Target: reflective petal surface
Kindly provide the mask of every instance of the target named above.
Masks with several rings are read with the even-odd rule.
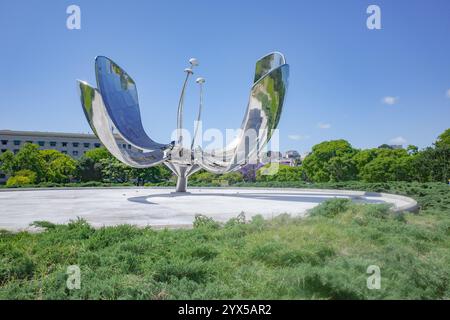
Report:
[[[136,86],[134,81],[126,72],[110,59],[100,56],[96,58],[96,74],[98,89],[93,88],[84,82],[78,82],[83,110],[92,129],[108,150],[119,160],[133,167],[143,168],[163,163],[178,177],[176,190],[180,192],[186,191],[187,177],[202,168],[214,173],[219,174],[236,170],[249,163],[254,164],[258,163],[260,154],[270,139],[278,124],[282,110],[287,89],[289,73],[289,68],[283,55],[278,52],[274,52],[260,58],[256,64],[254,80],[251,90],[247,109],[240,130],[235,139],[224,148],[212,150],[202,150],[201,146],[194,147],[193,140],[190,149],[183,146],[180,139],[176,143],[165,144],[157,143],[148,136],[142,125]],[[184,93],[188,77],[193,73],[192,69],[186,69],[188,73],[184,83],[179,105],[177,127],[179,131],[182,127],[182,110]],[[138,151],[121,148],[118,143],[127,142],[135,147]],[[198,118],[200,118],[202,107],[202,87],[200,87],[200,102]]]
[[[278,52],[274,52],[269,54],[268,54],[259,59],[256,63],[255,72],[254,83],[255,83],[264,76],[272,70],[277,68],[282,65],[286,63],[286,61],[284,55]]]
[[[139,106],[137,89],[134,80],[121,68],[111,60],[102,56],[98,56],[95,61],[97,84],[110,118],[117,130],[127,142],[139,148],[150,150],[165,149],[170,148],[170,144],[161,144],[154,141],[149,137],[143,128],[141,118]]]
[[[260,151],[270,139],[272,132],[277,126],[280,118],[287,89],[289,72],[289,66],[284,64],[266,74],[255,83],[252,88],[246,114],[241,127],[241,131],[237,138],[225,148],[221,150],[206,151],[202,151],[200,147],[195,148],[194,155],[196,162],[205,169],[217,173],[223,173],[234,170],[243,165],[250,162],[255,161]]]
[[[120,148],[116,139],[124,138],[119,134],[114,134],[115,127],[109,116],[108,112],[104,104],[100,92],[86,83],[78,80],[78,88],[83,109],[87,119],[93,131],[112,155],[124,163],[132,167],[143,168],[156,165],[166,160],[164,151],[161,149],[149,152],[138,152],[131,150]]]

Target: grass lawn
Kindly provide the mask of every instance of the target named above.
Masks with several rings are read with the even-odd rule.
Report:
[[[222,225],[204,217],[197,217],[193,229],[156,231],[149,228],[141,229],[125,225],[98,229],[94,229],[82,220],[65,225],[39,224],[46,227],[46,231],[38,234],[0,232],[0,299],[215,299],[219,298],[274,299],[450,299],[450,187],[444,184],[395,183],[385,184],[340,184],[312,185],[312,187],[342,188],[399,193],[414,197],[422,207],[419,213],[393,214],[386,205],[358,205],[344,199],[330,200],[313,209],[309,217],[303,219],[281,216],[269,222],[258,216],[245,223],[242,215]],[[66,270],[69,265],[78,265],[81,270],[81,290],[69,290],[66,286]],[[371,265],[379,266],[381,273],[381,289],[372,291],[367,288],[367,268]]]

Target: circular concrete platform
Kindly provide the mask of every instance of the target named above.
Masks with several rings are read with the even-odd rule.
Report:
[[[395,195],[354,191],[306,189],[218,188],[190,188],[190,193],[184,194],[173,193],[173,188],[81,188],[77,189],[34,189],[0,190],[0,228],[13,231],[34,229],[29,225],[35,221],[46,221],[61,224],[80,217],[86,220],[95,227],[125,224],[130,224],[139,226],[168,227],[190,226],[196,214],[208,215],[218,221],[224,222],[244,211],[247,219],[259,214],[269,219],[284,212],[296,216],[304,216],[309,209],[330,198],[350,198],[357,202],[372,203],[391,203],[394,210],[414,210],[418,205],[413,199]]]

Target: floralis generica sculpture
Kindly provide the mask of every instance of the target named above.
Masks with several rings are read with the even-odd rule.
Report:
[[[184,97],[188,81],[198,63],[196,59],[189,59],[190,67],[185,69],[186,74],[178,104],[176,140],[169,143],[159,143],[150,138],[142,126],[136,84],[125,71],[109,58],[102,56],[95,57],[95,66],[97,89],[83,81],[78,81],[81,103],[88,122],[93,131],[110,153],[123,163],[136,168],[145,168],[164,163],[178,178],[176,192],[186,192],[187,180],[190,175],[202,168],[217,175],[237,170],[259,156],[271,137],[278,124],[286,94],[289,72],[289,68],[282,53],[274,52],[263,57],[257,61],[254,79],[246,112],[239,133],[234,140],[222,148],[207,150],[195,144],[203,106],[203,86],[205,81],[202,77],[196,80],[200,88],[200,100],[195,131],[190,147],[186,145],[183,122]],[[135,147],[135,150],[121,147],[120,139]]]

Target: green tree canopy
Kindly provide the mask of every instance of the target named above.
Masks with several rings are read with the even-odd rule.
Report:
[[[13,174],[16,167],[15,158],[14,153],[9,150],[7,150],[7,151],[1,154],[0,157],[0,170],[4,172],[9,175]]]
[[[352,157],[358,151],[353,148],[349,142],[342,140],[338,140],[326,141],[313,146],[312,151],[305,159],[303,162],[303,167],[308,178],[312,181],[316,182],[339,181],[343,181],[356,179],[357,171],[355,163]]]
[[[450,148],[450,128],[446,129],[440,136],[439,134],[437,141],[435,142],[435,146],[438,148],[444,149],[446,148]]]
[[[36,173],[36,182],[46,181],[47,169],[47,164],[44,157],[40,151],[38,146],[34,144],[26,143],[15,156],[15,166],[14,171],[24,170],[25,169],[30,170]]]
[[[304,173],[303,172],[303,168],[295,166],[293,167],[286,165],[280,165],[276,166],[268,164],[257,170],[256,176],[256,181],[259,182],[278,181],[276,182],[298,181],[302,181]]]

